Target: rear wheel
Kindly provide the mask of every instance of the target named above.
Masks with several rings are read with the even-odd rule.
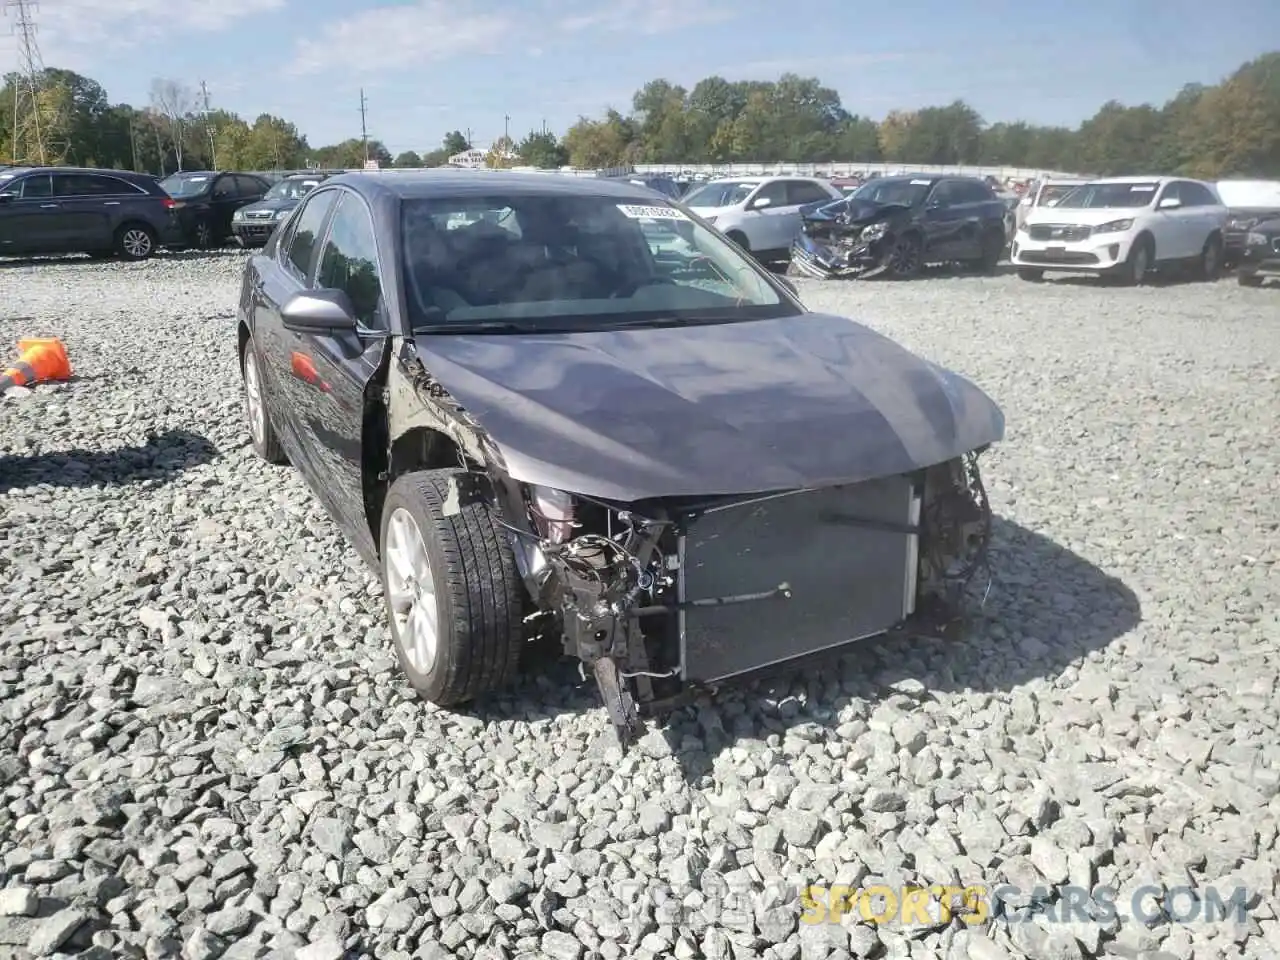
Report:
[[[734,230],[727,233],[726,237],[735,243],[744,251],[749,253],[751,249],[748,238],[740,231]]]
[[[412,687],[423,699],[444,707],[465,702],[507,683],[515,674],[523,643],[523,590],[509,542],[485,500],[474,493],[474,477],[462,470],[438,470],[407,473],[394,481],[383,504],[380,538],[380,564],[388,619],[397,656]]]
[[[241,360],[245,413],[255,454],[270,464],[284,464],[287,460],[270,420],[260,362],[251,337],[246,342]]]
[[[201,218],[195,225],[193,232],[193,236],[196,247],[202,250],[211,249],[214,245],[214,233],[213,226],[207,218]]]
[[[1044,278],[1044,270],[1033,268],[1018,268],[1017,274],[1020,279],[1030,282],[1042,282]]]
[[[130,261],[141,261],[149,258],[155,253],[155,233],[151,228],[143,224],[134,223],[121,226],[116,232],[114,250],[122,259]]]

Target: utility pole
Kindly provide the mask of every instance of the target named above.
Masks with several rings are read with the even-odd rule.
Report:
[[[367,166],[370,158],[369,153],[367,127],[367,102],[362,87],[360,93],[361,137],[363,147],[364,161]]]
[[[467,149],[470,149],[472,146],[472,128],[468,127],[465,132]]]
[[[44,106],[41,101],[44,72],[44,66],[36,38],[37,27],[33,17],[38,0],[4,0],[4,8],[14,10],[14,23],[11,31],[18,37],[20,65],[20,79],[14,86],[14,102],[12,160],[15,164],[34,160],[43,166],[48,162],[47,130],[42,127],[42,114]]]
[[[138,173],[140,166],[139,154],[137,140],[137,129],[135,117],[130,116],[129,121],[129,131],[132,159],[132,169]]]
[[[203,115],[206,134],[210,147],[210,161],[213,169],[217,171],[216,149],[215,136],[209,122],[210,106],[210,101],[209,94],[206,82],[203,79],[200,84],[203,100]]]
[[[504,115],[504,144],[510,143],[509,131],[510,115]]]

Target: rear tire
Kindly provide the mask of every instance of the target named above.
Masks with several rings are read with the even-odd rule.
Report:
[[[194,246],[200,250],[207,250],[211,249],[215,246],[213,226],[207,218],[202,218],[196,222],[193,231]]]
[[[516,673],[523,644],[523,589],[509,541],[484,499],[474,492],[474,476],[463,470],[435,470],[409,473],[395,479],[384,501],[379,541],[380,567],[388,620],[397,655],[409,683],[420,697],[442,707],[467,702],[509,682]]]
[[[114,252],[123,260],[136,262],[148,259],[155,254],[156,240],[155,232],[148,226],[140,223],[129,223],[121,226],[116,232],[114,240]]]
[[[1021,280],[1029,282],[1043,282],[1044,278],[1044,270],[1033,268],[1018,268],[1017,275]]]
[[[242,384],[244,395],[245,413],[254,452],[259,458],[273,465],[286,464],[287,460],[271,421],[261,366],[252,337],[248,337],[241,358]]]

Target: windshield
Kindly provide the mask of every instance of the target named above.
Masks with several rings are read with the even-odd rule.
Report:
[[[1086,184],[1076,187],[1059,199],[1055,207],[1076,209],[1085,208],[1136,208],[1148,206],[1152,203],[1159,186],[1158,182],[1145,182],[1099,183]]]
[[[208,188],[211,177],[206,175],[196,175],[174,174],[161,181],[161,186],[171,197],[189,197],[201,194]]]
[[[303,180],[282,180],[273,185],[264,196],[264,200],[301,199],[303,197],[318,185],[320,181],[316,179],[307,179]]]
[[[1062,198],[1076,188],[1077,184],[1050,184],[1043,187],[1037,198],[1037,205],[1044,206],[1056,206]]]
[[[713,230],[702,227],[677,208],[663,201],[619,202],[616,197],[545,194],[404,200],[401,217],[410,321],[414,329],[464,328],[504,322],[526,330],[602,329],[619,324],[725,322],[795,315],[802,311],[780,295],[757,266]]]
[[[850,197],[878,204],[898,204],[913,206],[922,201],[931,188],[933,181],[926,179],[900,178],[902,179],[878,179],[870,181],[852,193]]]
[[[683,198],[683,203],[690,207],[715,208],[737,205],[743,202],[759,184],[754,182],[716,181],[695,189]]]
[[[1218,193],[1224,205],[1237,208],[1258,208],[1263,209],[1280,208],[1280,181],[1219,181],[1216,185]]]

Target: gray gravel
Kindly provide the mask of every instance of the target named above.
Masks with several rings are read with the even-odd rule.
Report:
[[[991,594],[964,641],[869,644],[835,669],[731,694],[681,713],[623,759],[612,750],[594,694],[561,665],[466,715],[431,710],[411,698],[394,665],[375,583],[295,474],[253,460],[242,427],[232,319],[242,257],[232,254],[139,264],[0,264],[1,305],[1,349],[25,335],[63,336],[80,379],[5,397],[0,417],[0,956],[218,958],[712,958],[937,957],[955,960],[1275,956],[1280,704],[1280,482],[1280,291],[1197,284],[1126,290],[1072,282],[1034,286],[1009,278],[934,278],[906,284],[800,282],[810,306],[854,315],[980,382],[1006,409],[1009,439],[985,463],[998,523]],[[899,885],[1012,882],[1008,903],[1025,922],[969,923],[959,915],[910,925],[799,924],[794,884]],[[1145,923],[1129,915],[1135,893],[1208,884],[1250,890],[1245,923]],[[1115,887],[1120,918],[1025,919],[1066,882]]]

